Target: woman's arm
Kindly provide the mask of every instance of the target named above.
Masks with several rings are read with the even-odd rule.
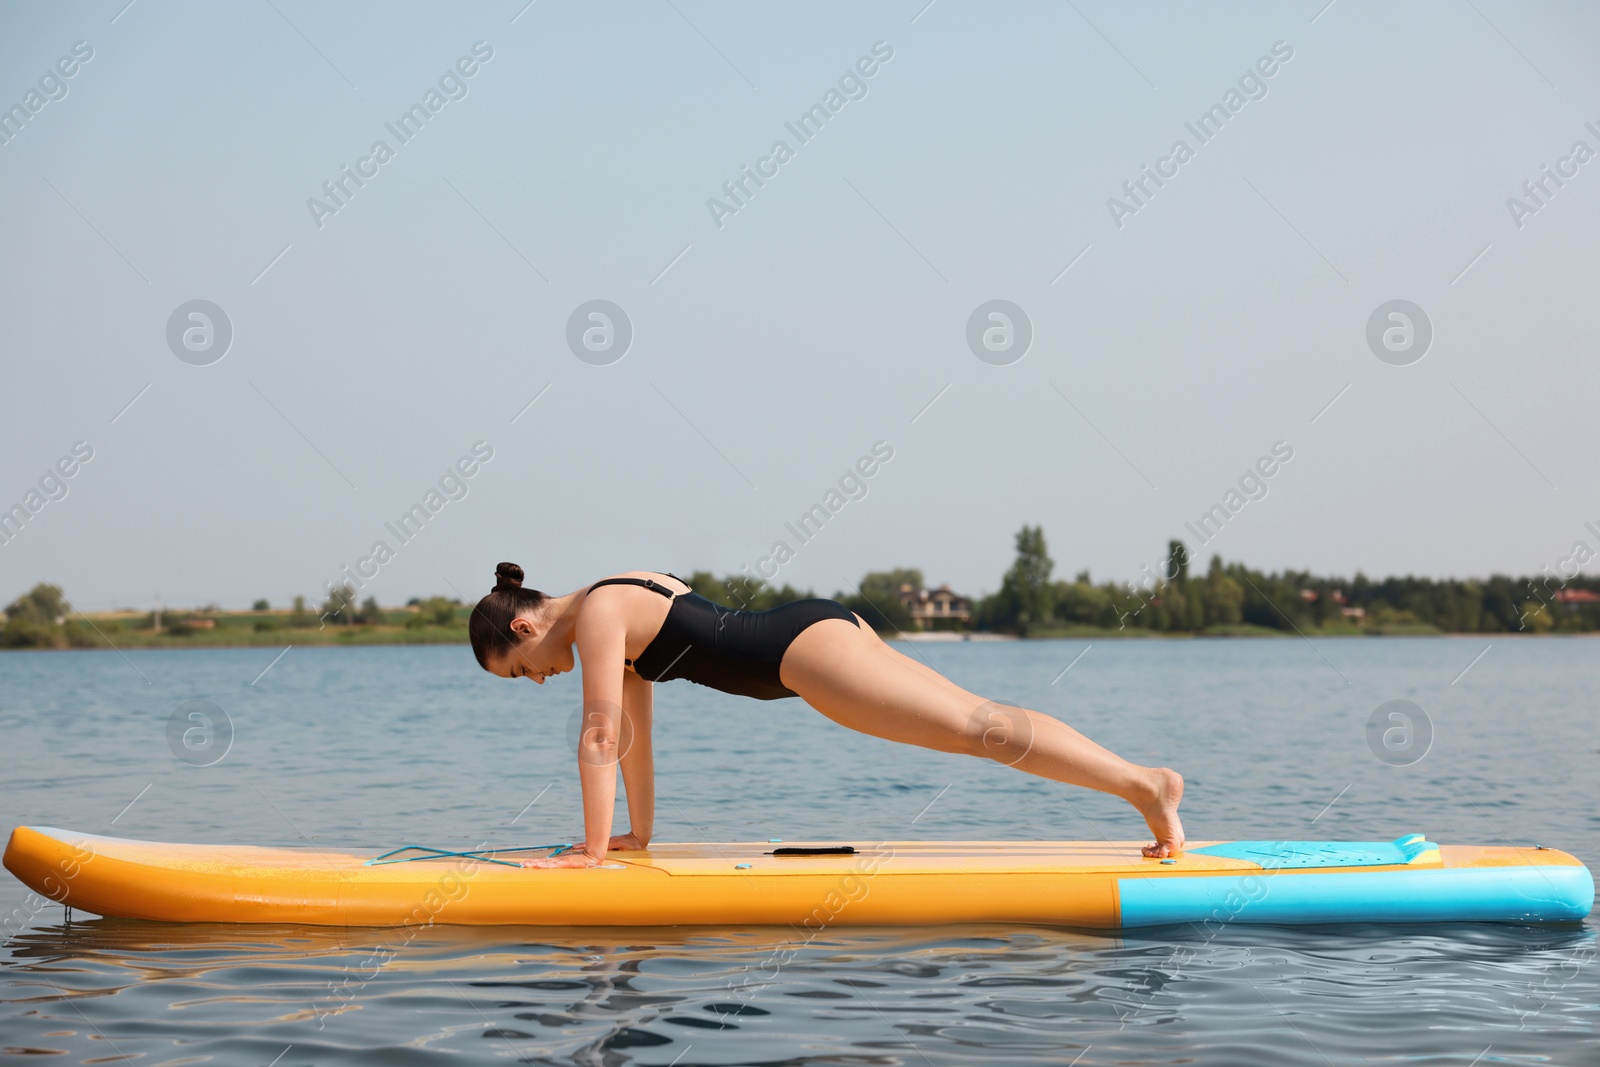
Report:
[[[623,671],[626,619],[619,607],[608,598],[584,604],[577,621],[575,646],[582,665],[583,711],[577,750],[584,816],[585,842],[583,849],[523,864],[529,867],[571,867],[594,866],[604,863],[610,839],[616,794],[619,742],[622,727]]]
[[[630,827],[630,834],[612,838],[611,847],[643,849],[647,846],[653,834],[654,786],[652,736],[653,706],[653,685],[635,674],[624,671],[622,685],[622,703],[623,723],[621,736],[624,747],[620,760],[622,777],[626,792]]]

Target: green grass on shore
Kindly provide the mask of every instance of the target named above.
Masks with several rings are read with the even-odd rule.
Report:
[[[294,616],[285,612],[234,612],[170,613],[159,632],[151,626],[149,614],[121,612],[76,615],[68,621],[72,646],[102,648],[222,648],[304,646],[343,646],[460,644],[467,642],[466,609],[461,607],[449,623],[425,618],[415,611],[403,609],[382,612],[376,620],[355,624],[325,624],[315,615]]]
[[[1307,636],[1330,637],[1442,635],[1447,632],[1428,624],[1418,623],[1375,624],[1360,627],[1344,623],[1306,628],[1300,631],[1279,629],[1244,623],[1213,626],[1197,632],[1182,631],[1170,632],[1131,627],[1120,629],[1078,625],[1032,629],[1027,636],[1031,639],[1124,638],[1188,639],[1195,638],[1248,637],[1288,637]]]
[[[228,648],[302,646],[358,646],[464,644],[467,640],[467,607],[459,604],[448,624],[410,608],[381,611],[373,620],[357,624],[322,624],[316,615],[273,611],[225,612],[169,612],[160,631],[152,628],[149,613],[125,612],[75,614],[62,630],[55,647],[135,649],[156,648]],[[1301,631],[1277,629],[1248,624],[1212,627],[1200,632],[1163,632],[1131,627],[1123,629],[1070,625],[1032,629],[1027,639],[1115,639],[1162,638],[1426,636],[1446,633],[1433,625],[1409,621],[1369,622],[1359,627],[1343,621]]]
[[[372,625],[292,628],[286,627],[264,630],[222,628],[183,635],[142,631],[90,632],[92,647],[139,648],[212,648],[306,646],[361,646],[384,645],[463,644],[468,640],[465,627],[424,626],[415,627]]]
[[[452,623],[420,625],[413,611],[385,611],[380,621],[349,625],[319,625],[317,618],[294,620],[285,614],[264,612],[208,613],[196,617],[212,624],[195,626],[195,617],[171,623],[158,633],[150,627],[148,616],[125,613],[106,613],[78,616],[74,630],[76,647],[131,649],[158,648],[226,648],[304,646],[358,646],[464,644],[467,640],[466,613],[464,608]],[[1038,628],[1030,632],[1027,639],[1059,639],[1271,637],[1296,637],[1295,632],[1247,624],[1212,627],[1200,633],[1168,633],[1136,628],[1117,629],[1078,625]],[[1306,636],[1437,635],[1444,631],[1421,623],[1359,628],[1346,623],[1307,630]]]

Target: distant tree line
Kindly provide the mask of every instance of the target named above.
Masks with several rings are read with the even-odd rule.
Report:
[[[1600,577],[1546,575],[1538,578],[1435,579],[1406,576],[1373,580],[1358,571],[1352,578],[1319,576],[1306,571],[1263,572],[1213,555],[1203,575],[1193,568],[1187,546],[1172,539],[1161,563],[1134,582],[1093,582],[1085,569],[1069,581],[1056,578],[1042,527],[1025,525],[1015,536],[1015,557],[996,591],[972,604],[971,629],[1028,636],[1085,629],[1171,633],[1327,632],[1364,633],[1572,633],[1600,631]],[[358,606],[354,587],[332,587],[318,610],[298,596],[286,618],[273,617],[265,599],[254,602],[254,619],[221,616],[213,605],[202,612],[158,610],[120,624],[101,621],[115,633],[123,626],[179,636],[234,620],[261,630],[372,626],[402,627],[413,630],[465,629],[465,604],[445,597],[413,598],[404,611],[384,612],[371,596]],[[43,582],[5,606],[0,647],[99,647],[107,637],[72,608],[59,587]],[[924,589],[924,572],[914,567],[866,573],[857,585],[833,595],[880,632],[911,630],[912,620],[900,592]],[[718,576],[697,570],[687,580],[699,594],[733,608],[760,611],[816,593],[741,576]]]
[[[5,607],[5,624],[0,630],[0,647],[17,648],[35,647],[44,648],[91,647],[96,643],[88,625],[69,617],[74,612],[59,587],[42,582]]]
[[[443,597],[413,598],[404,609],[383,610],[371,596],[358,606],[355,588],[348,585],[332,588],[319,608],[308,606],[305,596],[294,596],[291,611],[273,613],[268,600],[255,600],[250,612],[225,612],[215,604],[199,609],[156,608],[150,611],[90,620],[73,609],[60,588],[50,583],[40,583],[5,607],[0,623],[0,648],[114,647],[129,637],[142,644],[158,643],[166,638],[194,638],[197,644],[238,644],[241,630],[261,634],[276,631],[302,631],[299,641],[309,636],[303,632],[330,630],[343,637],[357,637],[359,627],[375,633],[417,631],[414,639],[434,641],[454,630],[465,638],[465,609],[458,600]]]
[[[1041,526],[1024,526],[1015,536],[1015,558],[995,592],[974,602],[971,629],[1028,636],[1085,628],[1173,633],[1323,632],[1374,633],[1475,632],[1572,633],[1600,630],[1600,579],[1492,575],[1486,579],[1370,578],[1358,571],[1352,578],[1320,576],[1304,571],[1263,572],[1213,555],[1203,574],[1192,568],[1190,552],[1182,541],[1171,540],[1161,564],[1135,582],[1093,582],[1085,569],[1069,581],[1052,578],[1054,567]],[[899,595],[902,588],[923,589],[923,572],[915,567],[867,573],[855,587],[833,595],[877,629],[888,632],[912,629],[910,616]],[[740,576],[720,578],[701,570],[689,582],[701,594],[732,607],[759,610],[816,594],[786,585],[775,587]]]
[[[391,624],[397,620],[379,605],[375,597],[369,596],[357,606],[358,592],[352,584],[344,583],[338,586],[331,586],[319,609],[314,614],[307,609],[304,597],[295,597],[287,623],[289,628],[364,626]],[[461,601],[434,595],[427,598],[412,597],[406,604],[407,612],[401,617],[404,626],[410,629],[421,629],[427,627],[449,627],[457,625]],[[259,612],[270,611],[269,602],[263,599],[255,602],[253,610]],[[276,628],[276,623],[270,620],[257,620],[257,629]]]
[[[1263,572],[1213,555],[1203,576],[1192,571],[1189,549],[1179,540],[1170,541],[1159,571],[1136,582],[1092,582],[1087,571],[1079,572],[1072,581],[1050,580],[1053,567],[1041,528],[1024,526],[1016,536],[1016,558],[997,592],[976,604],[974,622],[976,628],[1021,634],[1070,626],[1190,633],[1215,632],[1253,628],[1284,631],[1333,630],[1372,632],[1582,632],[1600,630],[1600,578],[1516,578],[1498,574],[1482,580],[1392,577],[1374,581],[1358,571],[1352,578],[1319,576],[1306,571]]]

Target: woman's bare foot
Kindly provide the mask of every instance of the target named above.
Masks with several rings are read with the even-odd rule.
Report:
[[[1185,842],[1184,832],[1178,816],[1178,809],[1184,790],[1184,778],[1171,768],[1157,768],[1152,771],[1154,777],[1152,789],[1145,800],[1132,802],[1145,819],[1155,838],[1155,842],[1142,848],[1143,855],[1152,858],[1166,858],[1181,851]]]

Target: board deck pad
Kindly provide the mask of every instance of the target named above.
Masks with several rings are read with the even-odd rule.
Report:
[[[782,854],[773,842],[652,843],[647,849],[611,852],[600,868],[528,869],[507,860],[546,855],[533,848],[468,855],[445,852],[412,862],[371,862],[384,854],[378,849],[187,844],[136,841],[44,827],[15,828],[3,864],[24,883],[51,901],[97,915],[169,922],[258,923],[391,927],[441,924],[560,926],[774,925],[813,932],[837,926],[1011,923],[1113,929],[1184,923],[1511,922],[1576,921],[1588,915],[1594,900],[1594,878],[1575,856],[1538,846],[1436,845],[1418,833],[1378,842],[1195,841],[1193,848],[1163,860],[1144,857],[1138,841],[786,841],[798,854]]]
[[[1250,841],[1232,842],[1188,850],[1193,853],[1239,859],[1257,863],[1264,869],[1369,867],[1438,862],[1439,846],[1429,841],[1421,834],[1410,834],[1385,842]]]

